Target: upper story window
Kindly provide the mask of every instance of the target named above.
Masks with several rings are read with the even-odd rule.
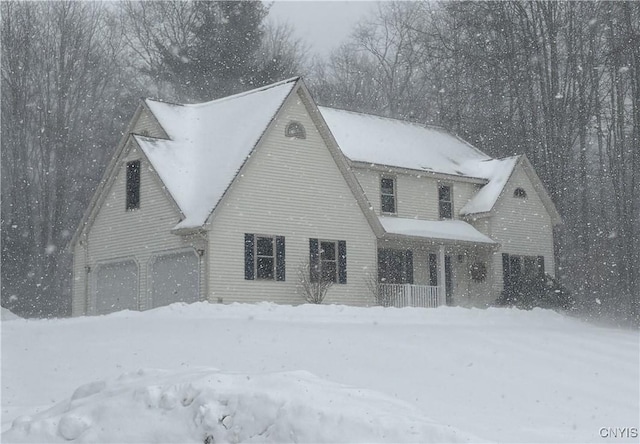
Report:
[[[140,160],[135,160],[126,163],[126,210],[138,209],[140,206],[140,168],[141,164]]]
[[[453,199],[452,188],[450,185],[446,185],[440,184],[438,188],[439,211],[439,215],[440,219],[452,219],[453,211]]]
[[[514,190],[514,197],[519,198],[525,199],[527,197],[527,193],[526,192],[523,188],[519,187]]]
[[[292,121],[286,126],[285,131],[285,137],[291,137],[299,139],[306,139],[306,132],[304,127],[301,123],[296,121]]]
[[[381,213],[396,214],[396,182],[394,178],[382,177],[380,181],[381,199]]]

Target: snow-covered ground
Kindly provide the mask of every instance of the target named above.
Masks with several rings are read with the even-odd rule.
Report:
[[[175,305],[146,312],[122,312],[106,316],[55,320],[2,320],[2,442],[379,442],[477,442],[481,440],[509,442],[614,442],[601,434],[624,428],[640,427],[640,338],[637,331],[597,327],[545,310],[522,311],[511,309],[468,310],[460,308],[416,309],[357,308],[341,306],[213,305],[202,303],[190,305]],[[614,441],[638,442],[638,437]]]

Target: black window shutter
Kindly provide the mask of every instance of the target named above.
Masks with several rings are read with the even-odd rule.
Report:
[[[282,236],[276,236],[276,281],[285,281],[285,238]]]
[[[318,239],[309,239],[309,245],[310,257],[309,255],[310,278],[311,282],[317,282],[319,279],[320,268],[319,257],[319,243]]]
[[[338,241],[338,282],[341,284],[347,284],[347,260],[346,241]]]
[[[508,293],[511,289],[511,282],[510,261],[509,254],[503,253],[502,256],[503,281],[503,289]]]
[[[429,256],[429,269],[430,279],[429,277],[430,286],[437,286],[438,284],[437,265],[437,258],[436,254],[430,253]]]
[[[254,280],[255,276],[255,271],[254,244],[254,234],[249,234],[245,233],[245,239],[244,243],[245,253],[245,262],[244,266],[245,270],[245,280]]]
[[[538,273],[540,277],[544,278],[545,274],[544,256],[538,256],[537,259]]]
[[[413,254],[412,250],[406,250],[405,253],[405,268],[406,278],[405,283],[409,284],[413,284]]]

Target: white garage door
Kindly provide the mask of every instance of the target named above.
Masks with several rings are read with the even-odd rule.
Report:
[[[96,273],[96,314],[104,314],[126,309],[134,310],[138,310],[138,268],[136,262],[131,260],[98,265]]]
[[[176,302],[185,302],[190,303],[199,301],[199,258],[194,251],[167,254],[156,257],[152,264],[151,271],[152,303],[153,308],[167,305]]]

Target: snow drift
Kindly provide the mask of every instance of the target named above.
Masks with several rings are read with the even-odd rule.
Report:
[[[637,331],[597,327],[545,310],[439,308],[435,309],[328,306],[300,306],[196,303],[173,305],[145,312],[121,312],[103,316],[53,320],[14,320],[2,323],[2,442],[206,442],[382,442],[451,442],[482,439],[503,442],[602,442],[601,427],[637,428],[640,415],[640,339]],[[616,442],[634,442],[638,440],[617,438]]]

